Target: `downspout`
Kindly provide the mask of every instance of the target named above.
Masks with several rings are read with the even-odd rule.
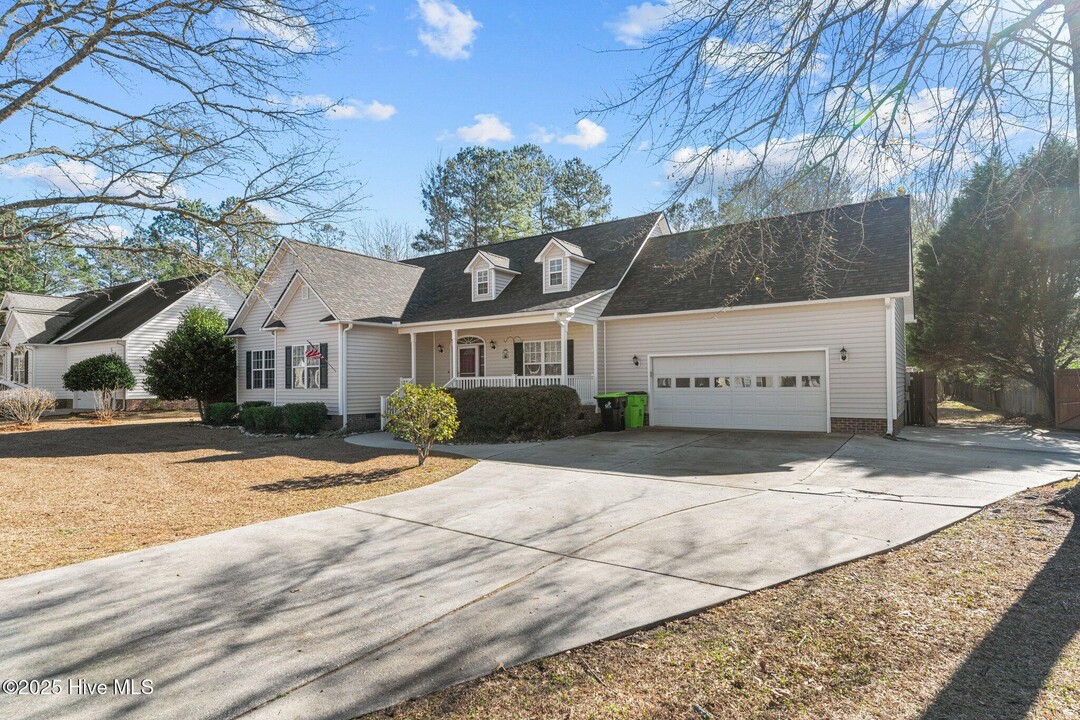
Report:
[[[886,348],[887,394],[887,435],[892,436],[894,432],[894,420],[897,414],[896,409],[896,313],[895,298],[890,297],[885,299]]]
[[[348,408],[347,366],[348,360],[348,347],[347,334],[353,327],[352,323],[339,325],[339,369],[338,373],[339,393],[339,411],[342,417],[342,429],[347,428],[349,415]]]
[[[603,321],[603,340],[604,346],[603,357],[604,375],[603,392],[607,393],[608,366],[607,361],[606,321],[606,320]]]

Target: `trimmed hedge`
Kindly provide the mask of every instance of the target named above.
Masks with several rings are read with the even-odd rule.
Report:
[[[292,434],[314,435],[321,430],[326,421],[328,413],[326,405],[321,402],[311,402],[307,403],[292,403],[282,406],[284,427],[287,433]]]
[[[566,436],[573,433],[582,410],[580,398],[574,389],[559,385],[511,388],[490,387],[451,391],[456,401],[460,426],[456,440],[515,441],[552,439]]]
[[[211,403],[207,408],[207,422],[214,425],[234,424],[239,420],[240,406],[235,403],[229,402],[224,402],[220,403]]]
[[[282,431],[283,421],[283,408],[266,405],[248,408],[242,412],[242,419],[243,425],[248,431],[259,433],[276,433]]]
[[[242,426],[250,431],[254,431],[253,419],[251,417],[251,411],[256,408],[263,407],[268,407],[272,404],[267,401],[246,401],[240,405],[239,420]]]

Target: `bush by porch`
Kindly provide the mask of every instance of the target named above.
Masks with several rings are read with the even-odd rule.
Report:
[[[456,439],[460,441],[500,442],[555,439],[594,429],[596,413],[584,411],[577,390],[564,385],[539,385],[522,387],[480,387],[469,389],[454,389],[450,391],[457,402],[458,413],[461,423]],[[587,420],[581,420],[583,413]]]

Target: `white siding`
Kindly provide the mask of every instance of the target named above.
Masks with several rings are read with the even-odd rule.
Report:
[[[516,276],[512,274],[495,270],[494,274],[495,278],[495,297],[497,297],[513,279]]]
[[[268,331],[256,330],[251,334],[237,339],[237,402],[242,403],[248,401],[259,401],[274,402],[274,388],[246,389],[246,355],[247,351],[264,350],[274,350],[274,335]],[[281,383],[283,389],[284,377],[282,370],[283,352],[278,351],[275,355],[275,381]]]
[[[571,256],[570,259],[570,286],[571,290],[581,276],[589,266],[589,264],[576,259]]]
[[[276,375],[277,393],[277,404],[304,402],[324,402],[330,415],[339,415],[338,370],[338,327],[319,322],[331,313],[313,291],[305,301],[300,291],[302,283],[297,282],[291,290],[293,294],[277,316],[286,325],[285,329],[277,331]],[[285,346],[302,345],[306,343],[319,345],[325,342],[328,346],[328,388],[285,388],[285,373],[290,371],[285,366]]]
[[[886,415],[887,377],[885,373],[886,344],[883,329],[884,303],[876,300],[844,302],[784,308],[720,312],[606,321],[607,390],[644,390],[649,382],[646,358],[651,354],[777,350],[819,347],[829,347],[831,416],[884,419]],[[847,347],[847,362],[840,361],[840,347]],[[639,365],[635,366],[631,358],[639,357]]]
[[[287,286],[297,268],[295,257],[290,251],[284,249],[276,254],[274,262],[265,269],[251,295],[248,308],[244,311],[241,327],[249,337],[260,332],[265,321]]]
[[[90,343],[66,345],[66,357],[67,367],[93,356],[114,352],[127,360],[124,346],[116,342]],[[77,409],[94,409],[95,405],[93,393],[73,393],[73,407]],[[120,392],[117,399],[123,399],[125,392]],[[132,363],[128,362],[129,368]]]
[[[51,345],[38,345],[32,347],[31,356],[30,385],[43,388],[55,394],[58,399],[68,399],[72,398],[72,393],[63,388],[62,378],[68,367],[67,356],[67,347]]]
[[[548,323],[497,326],[489,328],[458,330],[458,337],[477,336],[485,340],[485,376],[514,376],[514,342],[560,340],[560,326],[553,321]],[[592,325],[570,322],[567,338],[574,340],[574,375],[592,375]],[[434,382],[441,387],[451,379],[451,335],[449,331],[431,333],[433,346],[443,345],[444,353],[434,352]],[[493,339],[496,343],[496,349],[492,350],[489,345]],[[507,358],[503,357],[503,350],[507,350]]]
[[[895,314],[896,354],[895,362],[896,368],[897,417],[903,416],[906,408],[906,327],[904,319],[904,301],[901,297],[896,302]]]
[[[379,413],[380,407],[380,397],[388,395],[398,387],[400,378],[408,377],[411,371],[411,347],[409,335],[400,335],[395,328],[377,328],[369,326],[355,325],[346,335],[348,346],[348,366],[347,377],[349,414]],[[418,366],[420,344],[418,339]]]
[[[144,387],[145,373],[143,367],[146,357],[153,346],[162,340],[178,326],[182,312],[194,307],[205,307],[218,309],[228,321],[233,317],[243,301],[243,297],[230,283],[220,277],[213,277],[189,292],[182,298],[128,335],[126,339],[127,361],[136,378],[136,388],[126,396],[130,399],[139,399],[153,397]],[[130,302],[139,302],[137,297]]]

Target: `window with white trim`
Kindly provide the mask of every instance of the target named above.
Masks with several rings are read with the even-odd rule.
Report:
[[[548,287],[558,287],[564,285],[564,258],[558,257],[548,259]]]
[[[562,369],[561,340],[548,340],[546,341],[529,341],[523,343],[523,373],[527,376],[561,376]]]
[[[479,269],[475,271],[475,291],[477,296],[487,296],[490,291],[490,270],[486,269]]]
[[[321,357],[318,345],[310,344],[291,346],[291,356],[293,387],[297,389],[308,388],[320,388],[320,369]]]
[[[275,350],[266,350],[264,351],[252,351],[251,356],[251,385],[252,389],[268,389],[274,387]]]
[[[25,385],[29,385],[29,349],[25,349],[21,352],[13,352],[11,356],[10,380]]]

